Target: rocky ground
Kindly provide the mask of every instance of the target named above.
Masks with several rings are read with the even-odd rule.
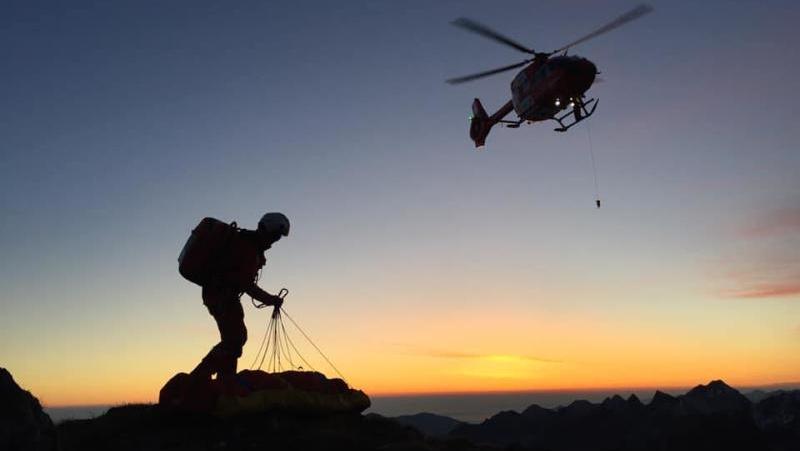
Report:
[[[324,417],[307,417],[283,414],[260,414],[220,419],[210,415],[190,414],[167,411],[154,405],[131,405],[111,409],[108,413],[95,419],[68,421],[57,426],[62,451],[118,450],[123,451],[143,450],[295,450],[299,451],[330,450],[485,450],[494,448],[476,446],[463,439],[438,440],[426,437],[415,429],[377,415],[348,414]]]

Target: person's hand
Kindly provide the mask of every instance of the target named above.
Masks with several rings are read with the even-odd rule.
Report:
[[[279,314],[284,300],[279,296],[274,295],[270,295],[270,305],[274,306],[272,314],[272,318],[276,318]]]

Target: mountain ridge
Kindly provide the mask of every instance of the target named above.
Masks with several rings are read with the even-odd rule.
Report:
[[[556,451],[569,451],[585,449],[643,450],[652,449],[710,450],[754,450],[787,451],[800,449],[800,390],[779,392],[763,395],[761,400],[755,403],[721,380],[713,380],[706,384],[699,384],[681,395],[674,396],[657,390],[648,404],[644,404],[633,394],[626,399],[619,395],[609,396],[598,404],[578,399],[565,406],[549,409],[533,404],[520,413],[513,411],[500,412],[479,424],[462,424],[453,429],[449,436],[497,446],[516,446],[525,449],[546,449]]]

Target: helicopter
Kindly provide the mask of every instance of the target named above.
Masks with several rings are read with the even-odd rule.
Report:
[[[530,123],[553,120],[559,124],[555,131],[564,132],[591,116],[597,107],[598,100],[591,98],[587,100],[585,93],[597,80],[598,71],[594,63],[585,58],[566,54],[570,48],[641,17],[654,9],[650,5],[641,4],[592,32],[556,50],[549,52],[537,52],[473,20],[460,18],[451,23],[456,26],[534,56],[518,63],[478,73],[446,80],[450,84],[458,84],[490,76],[525,66],[516,76],[511,83],[512,98],[489,117],[479,99],[475,98],[472,105],[472,114],[470,118],[470,136],[477,148],[482,147],[491,128],[498,123],[510,128],[517,128],[524,122]],[[513,109],[519,120],[508,120],[504,119]]]

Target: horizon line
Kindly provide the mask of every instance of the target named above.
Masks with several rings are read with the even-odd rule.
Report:
[[[693,385],[677,385],[656,387],[652,386],[599,387],[587,388],[576,387],[572,388],[553,388],[510,390],[455,391],[405,392],[400,393],[394,392],[379,392],[374,394],[366,393],[370,398],[397,398],[431,396],[429,397],[460,396],[502,395],[550,393],[595,392],[620,391],[640,391],[647,390],[660,391],[687,390],[703,384],[695,384]],[[49,409],[72,408],[85,408],[98,407],[105,408],[141,404],[157,404],[157,401],[140,401],[138,402],[100,403],[82,404],[66,404],[54,405],[42,403],[43,408]],[[763,390],[800,389],[800,380],[796,381],[772,383],[768,384],[735,386],[727,384],[737,390]],[[723,379],[712,379],[705,384],[715,380],[725,380]]]
[[[722,379],[713,379],[703,384],[656,386],[649,385],[637,386],[618,386],[582,387],[527,389],[464,391],[430,391],[408,392],[377,392],[373,394],[367,394],[371,397],[403,397],[426,396],[451,396],[516,394],[549,393],[590,392],[601,392],[618,390],[623,391],[634,391],[651,390],[655,391],[691,389],[700,385],[706,385],[715,380],[721,380],[733,388],[739,390],[752,390],[765,389],[778,390],[782,388],[795,389],[800,389],[800,381],[782,382],[763,384],[749,384],[738,386],[729,384]]]

